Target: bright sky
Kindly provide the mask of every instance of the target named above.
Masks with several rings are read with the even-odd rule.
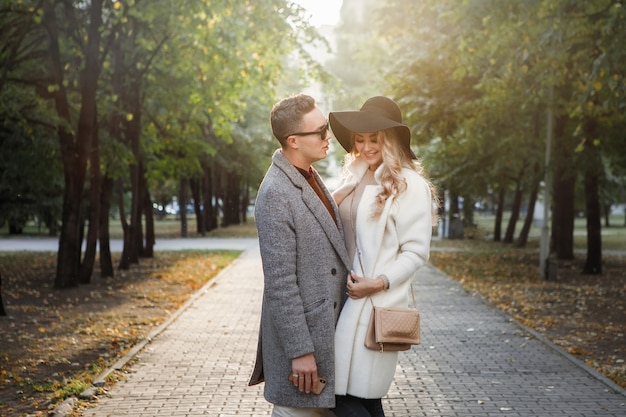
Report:
[[[323,24],[334,25],[338,23],[340,11],[343,0],[292,0],[293,2],[298,4],[308,10],[311,16],[310,23],[316,27]]]

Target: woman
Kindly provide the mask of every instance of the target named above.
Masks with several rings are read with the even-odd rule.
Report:
[[[407,307],[410,285],[416,271],[427,262],[434,219],[433,201],[434,191],[430,182],[424,177],[422,168],[410,148],[410,130],[402,121],[400,109],[394,101],[386,97],[378,96],[367,100],[359,111],[331,112],[329,118],[334,135],[347,152],[345,164],[346,177],[333,196],[339,207],[353,271],[348,275],[347,291],[349,297],[340,315],[335,334],[335,362],[337,405],[333,412],[338,416],[384,416],[381,399],[387,393],[392,381],[397,361],[397,352],[382,352],[366,348],[364,342],[372,306]]]

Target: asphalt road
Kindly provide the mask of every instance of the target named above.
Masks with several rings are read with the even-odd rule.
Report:
[[[237,250],[245,250],[255,246],[258,243],[256,238],[177,238],[173,239],[158,239],[154,248],[156,250],[174,250],[197,249],[214,249]],[[12,237],[0,239],[0,252],[37,251],[50,251],[54,252],[58,250],[59,238],[17,238]],[[121,252],[123,247],[123,241],[120,239],[111,239],[110,244],[111,252]]]

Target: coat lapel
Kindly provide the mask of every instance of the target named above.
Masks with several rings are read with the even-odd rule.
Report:
[[[315,169],[313,169],[313,175],[318,182],[327,198],[331,203],[335,218],[338,220],[336,225],[330,214],[318,196],[308,184],[303,194],[305,203],[308,205],[321,225],[336,251],[340,256],[347,268],[349,269],[350,263],[343,235],[343,229],[337,204],[336,204],[321,178]]]
[[[360,158],[356,158],[347,168],[350,174],[344,183],[334,194],[338,204],[351,193],[361,180],[368,168],[368,164]],[[382,212],[376,221],[373,237],[363,240],[359,238],[360,246],[368,245],[368,253],[380,253],[383,240],[383,236],[393,199],[389,198],[386,202]],[[365,230],[363,222],[367,222],[371,221],[369,217],[371,206],[374,202],[375,197],[378,193],[380,184],[380,167],[375,171],[376,186],[368,186],[369,190],[366,189],[362,195],[357,214],[357,230]],[[363,259],[364,276],[372,276],[376,266],[377,259],[373,258]],[[368,225],[367,229],[372,229]],[[362,252],[364,248],[361,247]]]
[[[338,255],[339,255],[348,269],[350,269],[350,264],[343,236],[343,230],[340,219],[338,208],[318,173],[313,168],[313,174],[327,197],[330,201],[338,223],[336,225],[328,211],[318,196],[300,172],[283,156],[281,151],[277,150],[274,154],[273,161],[291,180],[293,184],[301,190],[303,202],[311,211],[313,215],[318,221]]]

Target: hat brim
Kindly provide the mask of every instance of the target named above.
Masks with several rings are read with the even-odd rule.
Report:
[[[396,131],[401,144],[410,150],[410,129],[406,125],[373,113],[364,111],[343,111],[339,112],[329,112],[329,122],[334,136],[346,151],[350,152],[352,147],[351,140],[352,132],[359,133],[363,133],[376,132],[392,128]]]

